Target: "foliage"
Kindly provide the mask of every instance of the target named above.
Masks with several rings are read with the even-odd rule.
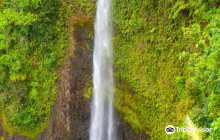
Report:
[[[92,83],[92,81],[87,81],[89,82],[86,82],[85,86],[86,88],[84,90],[84,95],[83,93],[84,98],[89,99],[91,96],[93,92]]]
[[[220,68],[220,47],[219,49],[220,43],[219,39],[220,35],[220,21],[219,12],[220,14],[219,8],[217,9],[214,8],[209,11],[203,16],[203,21],[209,22],[203,29],[200,24],[194,24],[184,29],[185,35],[195,43],[195,49],[201,50],[193,53],[189,52],[184,52],[189,59],[187,64],[185,68],[186,68],[187,74],[185,75],[187,83],[185,87],[186,92],[188,92],[198,100],[196,110],[202,110],[192,113],[197,124],[203,127],[210,127],[213,121],[219,118],[220,106],[220,91],[219,86],[220,88],[220,81],[219,83],[220,76],[219,72]],[[197,92],[195,95],[195,90]],[[209,133],[207,136],[208,137]]]
[[[74,3],[76,10],[81,10],[82,11],[86,14],[91,17],[94,17],[95,15],[96,4],[96,0],[75,0]],[[77,12],[79,11],[75,11]]]
[[[187,132],[187,133],[192,139],[193,140],[202,140],[203,139],[203,135],[202,137],[203,133],[201,132],[196,132],[198,131],[194,132]],[[187,128],[195,128],[196,126],[195,125],[189,117],[188,115],[186,118],[186,124]]]
[[[184,119],[188,113],[197,127],[212,127],[213,131],[203,137],[213,140],[218,139],[219,135],[220,99],[220,84],[219,79],[220,75],[220,71],[219,22],[220,24],[219,13],[218,0],[196,0],[192,1],[186,0],[112,0],[112,17],[115,34],[114,41],[115,63],[116,73],[115,75],[117,84],[115,106],[122,114],[125,121],[130,124],[135,132],[145,134],[152,140],[185,139],[189,139],[189,136],[180,134],[168,135],[164,132],[164,128],[168,125],[180,126],[184,125]],[[52,105],[56,96],[56,90],[57,69],[62,63],[64,53],[66,47],[69,42],[69,29],[68,25],[74,26],[76,31],[89,26],[89,36],[92,37],[93,24],[95,15],[96,0],[77,0],[73,1],[55,0],[0,0],[0,7],[0,108],[3,119],[4,126],[9,132],[13,133],[17,132],[22,135],[34,138],[47,127],[49,120]],[[92,93],[91,81],[87,82],[84,97],[89,98]]]
[[[213,122],[212,125],[212,130],[210,135],[209,140],[215,140],[220,139],[220,134],[219,136],[220,132],[220,128],[219,130],[220,126],[220,118],[217,118],[219,119],[215,119],[217,120]]]
[[[5,129],[11,133],[17,132],[27,137],[34,138],[48,126],[51,109],[56,96],[56,84],[57,74],[56,69],[62,60],[65,44],[63,40],[67,36],[60,33],[63,32],[67,33],[63,27],[65,23],[61,20],[65,20],[63,16],[58,13],[62,12],[62,3],[58,0],[30,0],[32,1],[24,0],[6,0],[0,12],[0,102],[2,110],[3,122]]]
[[[116,107],[123,115],[126,122],[130,124],[137,133],[144,133],[152,139],[170,139],[175,137],[164,132],[164,128],[168,125],[180,126],[183,122],[187,114],[194,108],[200,109],[204,104],[200,103],[211,99],[207,104],[207,111],[212,112],[208,118],[208,126],[214,120],[210,119],[218,117],[219,100],[217,93],[211,98],[206,98],[209,93],[213,90],[218,92],[219,84],[219,60],[218,62],[219,50],[219,33],[218,8],[216,8],[217,1],[204,1],[200,0],[192,1],[183,0],[179,1],[170,0],[162,1],[152,1],[136,0],[124,1],[114,0],[112,9],[115,32],[114,44],[116,75],[117,80],[116,99],[115,103]],[[179,136],[179,139],[184,139],[188,136]],[[200,119],[195,117],[192,119],[197,119],[200,124]],[[203,119],[205,114],[201,114]],[[206,51],[207,47],[211,49]],[[216,48],[216,51],[212,51]]]

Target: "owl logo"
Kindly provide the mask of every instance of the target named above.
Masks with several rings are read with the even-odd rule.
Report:
[[[171,125],[169,125],[165,128],[165,132],[168,134],[173,134],[175,131],[175,127]]]

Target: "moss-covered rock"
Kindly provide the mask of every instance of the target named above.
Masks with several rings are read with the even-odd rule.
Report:
[[[199,0],[195,1],[190,1],[184,0],[180,1],[170,0],[161,1],[127,0],[122,1],[118,0],[114,0],[112,9],[113,13],[113,18],[115,30],[114,46],[116,74],[117,79],[116,98],[115,104],[117,108],[123,114],[125,121],[131,125],[134,131],[143,133],[147,135],[152,139],[156,140],[163,139],[170,139],[174,136],[165,134],[164,128],[168,125],[180,126],[184,122],[185,118],[198,99],[193,96],[194,93],[185,90],[185,81],[184,76],[187,77],[188,71],[187,67],[188,63],[188,59],[180,59],[182,52],[186,51],[192,53],[200,52],[203,50],[197,48],[193,40],[185,37],[184,29],[196,23],[202,26],[206,25],[203,19],[205,13],[211,9],[215,8],[217,1],[203,1]]]

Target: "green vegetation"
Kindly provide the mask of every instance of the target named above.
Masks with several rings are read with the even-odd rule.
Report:
[[[191,116],[193,116],[196,123],[201,127],[211,127],[215,131],[215,135],[211,134],[210,136],[206,134],[206,138],[213,139],[220,139],[220,133],[215,130],[220,129],[217,123],[219,123],[220,113],[220,53],[220,18],[219,14],[220,12],[220,8],[217,9],[213,8],[206,13],[203,17],[203,22],[207,22],[207,24],[203,29],[197,22],[188,27],[183,29],[184,33],[186,37],[192,39],[195,45],[195,48],[201,50],[193,53],[183,51],[184,56],[183,59],[189,59],[185,67],[186,73],[184,76],[185,81],[184,92],[190,93],[193,98],[197,101],[194,108],[193,112],[191,112]]]
[[[61,60],[66,44],[63,40],[67,36],[61,32],[68,34],[63,27],[65,19],[60,15],[62,12],[62,3],[58,0],[24,0],[6,0],[1,2],[0,21],[0,97],[1,111],[3,118],[3,122],[5,129],[11,133],[18,132],[23,135],[33,138],[47,127],[49,121],[51,109],[56,96],[56,84],[57,74],[56,70]]]
[[[167,135],[163,129],[168,125],[183,126],[187,114],[191,114],[194,123],[200,127],[210,127],[216,126],[219,115],[220,100],[219,95],[219,77],[220,63],[219,27],[219,14],[218,1],[205,1],[201,0],[191,1],[184,0],[178,1],[170,0],[162,1],[126,0],[122,1],[118,0],[114,0],[112,9],[115,28],[116,29],[114,43],[117,84],[115,104],[119,111],[123,113],[125,121],[129,123],[136,132],[147,134],[150,138],[155,140],[162,139],[191,139],[187,136]],[[220,134],[216,134],[214,138],[212,134],[207,134],[205,138],[214,139],[219,139]]]
[[[153,140],[186,140],[198,137],[201,139],[214,140],[220,139],[220,18],[219,0],[157,0],[112,0],[112,18],[114,29],[114,37],[113,41],[115,57],[115,75],[117,84],[115,106],[122,114],[124,119],[133,129],[137,133],[141,133],[146,135]],[[17,132],[22,135],[32,138],[34,138],[47,127],[50,118],[51,108],[56,97],[57,90],[56,86],[57,70],[62,63],[64,57],[64,53],[69,43],[69,25],[77,30],[81,30],[85,26],[89,26],[89,36],[92,37],[93,25],[95,13],[96,0],[77,0],[73,1],[55,0],[0,0],[0,114],[3,118],[4,128],[11,133]],[[181,126],[186,126],[185,121],[188,114],[191,120],[186,123],[192,126],[212,128],[211,133],[201,134],[188,134],[175,133],[175,135],[168,135],[164,132],[164,128],[168,125]],[[92,95],[91,81],[87,82],[84,97],[88,98]]]

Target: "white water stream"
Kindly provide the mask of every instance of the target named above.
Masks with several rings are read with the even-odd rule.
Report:
[[[113,91],[114,84],[113,79],[112,52],[111,43],[112,37],[112,33],[109,14],[110,12],[110,8],[111,0],[98,0],[96,17],[95,28],[95,40],[93,58],[93,68],[94,66],[93,75],[93,79],[94,89],[92,105],[91,114],[90,138],[90,140],[115,140],[115,132],[113,114],[114,114],[113,103],[114,98]]]

